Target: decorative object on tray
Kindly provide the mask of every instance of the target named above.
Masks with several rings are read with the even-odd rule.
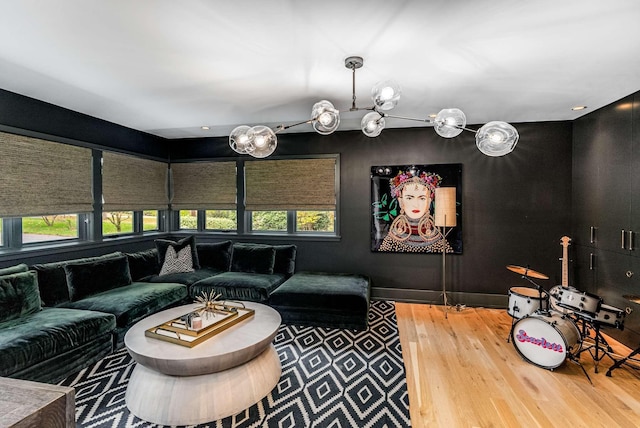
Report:
[[[216,300],[221,296],[203,293],[203,297],[198,297],[195,302],[204,306],[197,306],[193,311],[149,329],[145,331],[145,336],[162,340],[188,347],[192,347],[222,332],[232,326],[254,315],[255,311],[247,307],[241,302]]]

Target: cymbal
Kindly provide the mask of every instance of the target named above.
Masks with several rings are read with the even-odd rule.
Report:
[[[511,271],[522,275],[534,278],[547,280],[549,277],[541,273],[531,269],[519,266],[513,265],[507,265],[506,268]]]
[[[640,296],[636,295],[623,295],[623,299],[624,298],[634,303],[640,304]]]

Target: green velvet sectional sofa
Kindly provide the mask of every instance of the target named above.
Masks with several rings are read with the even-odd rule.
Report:
[[[54,383],[101,359],[122,345],[125,334],[132,325],[147,316],[170,307],[190,302],[203,293],[220,294],[225,300],[246,300],[270,304],[280,312],[284,322],[330,327],[363,329],[367,327],[369,300],[369,279],[361,275],[312,273],[295,273],[296,246],[224,242],[196,244],[194,236],[178,241],[156,240],[156,248],[130,253],[115,252],[101,256],[32,265],[21,264],[0,270],[0,376]]]

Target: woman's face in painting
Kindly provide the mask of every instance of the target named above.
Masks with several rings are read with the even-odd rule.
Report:
[[[410,183],[402,189],[402,194],[400,200],[401,208],[403,208],[406,215],[412,219],[419,219],[427,212],[430,200],[430,192],[427,186],[416,183]]]

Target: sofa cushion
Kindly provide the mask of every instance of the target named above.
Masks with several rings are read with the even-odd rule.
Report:
[[[282,274],[264,274],[240,272],[225,272],[218,275],[204,279],[193,284],[190,288],[190,296],[194,298],[201,295],[204,292],[208,294],[213,291],[216,294],[221,294],[222,299],[231,300],[244,300],[258,302],[264,302],[268,300],[270,293],[286,280],[286,276]]]
[[[240,272],[264,274],[274,274],[275,250],[273,246],[256,244],[235,243],[233,247],[231,263],[231,271],[236,272]]]
[[[297,249],[296,245],[274,245],[275,253],[274,269],[274,273],[278,273],[283,274],[289,277],[294,274],[295,270],[295,264]]]
[[[31,268],[37,272],[40,294],[43,305],[52,307],[70,301],[69,290],[67,285],[66,274],[64,266],[69,263],[77,263],[93,261],[118,257],[123,254],[120,252],[114,252],[101,256],[91,257],[33,265]]]
[[[101,337],[108,336],[110,343],[112,332],[115,328],[115,316],[106,313],[56,308],[43,308],[45,309],[20,318],[0,323],[0,376],[7,376],[80,347]]]
[[[160,271],[160,276],[172,273],[181,273],[194,271],[191,249],[189,246],[183,248],[176,252],[173,246],[169,246],[165,254],[165,259]]]
[[[202,268],[192,272],[180,273],[175,273],[159,276],[161,275],[154,275],[144,279],[145,282],[160,283],[174,283],[183,284],[188,286],[203,279],[222,273],[222,271],[209,268]]]
[[[125,253],[128,259],[130,274],[133,281],[138,281],[149,276],[158,274],[160,270],[160,266],[158,263],[158,250],[154,248],[147,250],[131,253]]]
[[[69,293],[70,301],[76,301],[101,292],[131,284],[132,280],[129,271],[128,259],[123,253],[117,257],[92,261],[76,263],[69,263],[64,266]]]
[[[193,268],[198,269],[200,268],[196,246],[195,236],[192,235],[177,241],[162,239],[155,239],[155,245],[158,252],[158,262],[159,266],[163,266],[165,259],[167,250],[170,245],[173,248],[177,254],[182,248],[189,246],[192,258]]]
[[[64,304],[68,308],[79,309],[103,312],[115,315],[117,328],[129,326],[146,316],[154,313],[181,302],[188,297],[187,287],[181,284],[171,283],[158,283],[134,282],[128,285],[89,296],[81,300]]]
[[[0,276],[0,322],[19,318],[37,312],[41,310],[41,304],[39,291],[37,281],[37,274],[32,271],[27,271],[8,275]]]
[[[19,264],[17,265],[8,267],[0,269],[0,276],[8,275],[16,273],[25,272],[29,270],[27,265],[25,264]]]
[[[232,248],[232,241],[222,241],[224,242],[212,243],[198,243],[196,247],[197,248],[199,263],[201,268],[213,268],[222,271],[229,271],[230,267]]]

